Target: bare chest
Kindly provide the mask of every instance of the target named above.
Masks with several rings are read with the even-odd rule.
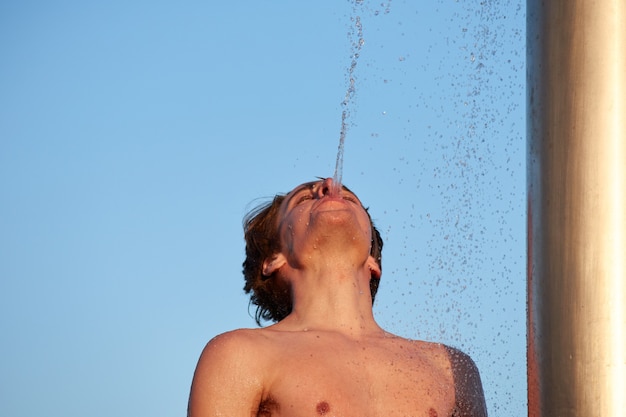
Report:
[[[381,346],[339,346],[333,347],[312,345],[288,351],[274,363],[265,398],[267,415],[290,417],[409,417],[447,417],[451,415],[454,402],[454,386],[451,373],[438,359],[410,349],[392,348]]]

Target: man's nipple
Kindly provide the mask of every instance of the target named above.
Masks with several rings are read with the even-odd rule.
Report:
[[[329,406],[328,402],[324,401],[320,402],[319,402],[316,407],[316,410],[319,415],[323,415],[327,414],[330,410],[330,406]]]

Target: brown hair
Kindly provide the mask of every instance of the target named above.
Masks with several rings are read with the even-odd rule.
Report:
[[[257,324],[261,326],[261,320],[278,322],[287,316],[292,311],[292,303],[290,291],[286,284],[273,276],[264,276],[262,272],[264,261],[281,250],[279,233],[277,225],[277,218],[281,204],[285,200],[285,195],[276,195],[271,202],[259,206],[252,210],[245,216],[243,221],[246,257],[242,265],[245,280],[244,291],[251,294],[250,303],[257,306],[255,317]],[[382,253],[383,241],[369,214],[365,208],[371,225],[372,233],[372,243],[370,253],[382,271]],[[370,283],[371,296],[373,301],[377,292],[380,280],[376,274],[372,273]]]

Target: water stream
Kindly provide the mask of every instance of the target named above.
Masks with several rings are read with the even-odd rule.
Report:
[[[362,23],[359,15],[357,15],[358,10],[358,6],[362,6],[364,0],[355,0],[353,6],[351,19],[351,27],[349,33],[349,37],[351,41],[351,61],[347,71],[348,86],[342,103],[341,124],[339,142],[335,169],[333,177],[334,191],[337,192],[341,189],[342,183],[343,161],[345,139],[349,125],[348,121],[355,93],[355,77],[354,73],[356,68],[362,47],[364,43]]]

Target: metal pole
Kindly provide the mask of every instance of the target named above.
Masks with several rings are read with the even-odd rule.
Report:
[[[528,142],[528,388],[529,416],[622,417],[626,415],[626,0],[527,0]]]

